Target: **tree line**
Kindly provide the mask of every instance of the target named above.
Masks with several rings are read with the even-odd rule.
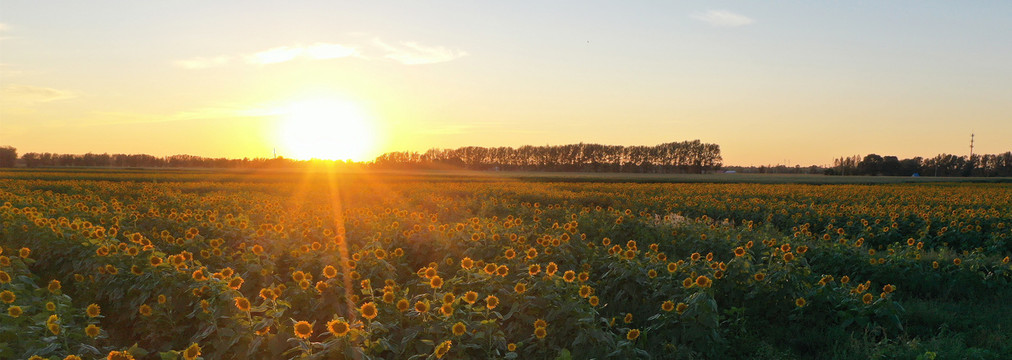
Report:
[[[274,158],[244,158],[240,159],[218,158],[212,158],[189,155],[176,155],[160,157],[144,154],[96,154],[92,153],[80,154],[38,153],[32,152],[21,155],[20,162],[26,167],[32,168],[39,167],[135,167],[158,168],[288,168],[308,166],[311,162],[280,157]],[[16,149],[10,147],[0,148],[0,167],[15,167],[18,159]],[[343,161],[329,161],[339,164],[347,164]]]
[[[660,144],[655,146],[624,146],[578,143],[580,144],[509,147],[487,147],[471,146],[454,149],[431,149],[423,153],[415,152],[391,152],[380,155],[374,162],[374,166],[382,168],[413,168],[446,167],[481,170],[618,172],[665,173],[700,173],[719,169],[722,164],[719,145],[695,140]]]
[[[875,154],[870,154],[863,157],[857,156],[843,157],[834,159],[833,166],[825,170],[826,175],[873,175],[896,176],[967,176],[989,177],[1000,176],[1012,176],[1012,151],[999,154],[975,154],[971,156],[960,156],[949,154],[940,154],[931,158],[918,157],[903,159],[893,156],[882,156]]]

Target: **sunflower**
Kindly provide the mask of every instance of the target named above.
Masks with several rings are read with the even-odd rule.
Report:
[[[674,310],[675,306],[674,302],[669,300],[670,301],[664,301],[661,306],[662,310],[666,312],[670,312]]]
[[[704,275],[700,275],[695,281],[696,286],[704,287],[705,288],[710,286],[712,282],[709,278]]]
[[[328,331],[333,335],[339,337],[344,336],[349,333],[350,328],[349,324],[344,321],[339,319],[335,319],[330,321],[326,324]]]
[[[788,252],[783,255],[783,259],[785,262],[789,262],[794,260],[795,259],[795,255],[792,253]]]
[[[192,344],[183,351],[183,356],[185,360],[193,360],[197,358],[201,353],[201,347],[196,343],[190,343]]]
[[[515,286],[514,289],[517,294],[521,294],[525,293],[527,289],[526,284],[522,282],[518,282]]]
[[[591,295],[591,294],[593,290],[590,286],[586,285],[582,285],[579,290],[579,296],[582,298],[586,298]]]
[[[243,297],[235,297],[234,300],[235,305],[239,310],[244,311],[250,311],[251,306],[250,302],[247,298]]]
[[[681,302],[675,306],[675,310],[679,313],[677,314],[682,314],[688,307],[689,306],[685,303],[681,303]]]
[[[671,273],[673,273],[677,271],[678,269],[678,264],[673,262],[669,262],[666,267],[668,272]]]
[[[446,303],[440,307],[440,313],[447,317],[451,316],[452,315],[454,310],[452,304]]]
[[[576,276],[575,272],[571,270],[569,270],[564,273],[563,278],[566,282],[572,282],[575,280]]]
[[[56,310],[56,306],[55,303],[51,302],[47,302],[45,306],[47,311],[48,311],[52,312]]]
[[[582,283],[583,282],[585,282],[589,280],[589,273],[585,271],[578,274],[578,281]]]
[[[80,357],[76,355],[68,355],[62,360],[82,360],[81,357]]]
[[[490,310],[495,309],[499,304],[499,299],[494,295],[490,295],[485,299],[486,301],[486,307]]]
[[[549,262],[547,266],[546,267],[546,275],[550,276],[554,276],[558,269],[558,265],[557,264],[553,262]]]
[[[62,329],[58,323],[49,323],[47,326],[50,332],[54,335],[58,335],[60,334]]]
[[[533,264],[529,266],[528,271],[530,276],[534,276],[541,272],[541,268],[539,264]]]
[[[125,351],[111,351],[107,356],[107,360],[132,360],[135,358],[129,352]]]
[[[5,284],[10,283],[12,279],[10,275],[6,272],[2,270],[0,270],[0,284]]]
[[[230,280],[228,284],[229,288],[234,289],[232,290],[237,290],[241,287],[245,280],[241,277],[235,277]]]
[[[139,308],[138,310],[141,315],[145,316],[149,316],[152,314],[152,310],[150,306],[146,304],[142,304]]]
[[[795,301],[795,305],[799,308],[800,308],[804,307],[807,303],[806,299],[798,297]]]
[[[363,317],[370,320],[375,318],[378,313],[377,308],[374,302],[366,302],[361,306],[359,310]]]
[[[422,313],[426,313],[429,311],[430,307],[428,302],[418,301],[414,304],[414,308],[417,312]]]
[[[333,278],[337,276],[337,270],[334,266],[328,265],[324,267],[323,272],[324,277],[328,278]]]
[[[437,274],[438,274],[436,269],[432,267],[427,267],[424,272],[424,276],[429,279],[433,279],[432,278],[437,276]]]
[[[85,329],[85,331],[86,335],[92,338],[96,338],[100,333],[100,328],[97,326],[93,324],[89,324]]]
[[[23,311],[20,306],[10,306],[8,309],[8,315],[14,318],[16,318],[20,316],[23,312]]]
[[[874,297],[872,294],[868,293],[867,293],[863,296],[862,300],[865,304],[869,304],[873,301]]]
[[[31,253],[31,249],[27,248],[28,247],[24,247],[19,250],[19,256],[22,258],[27,258],[29,257]]]
[[[463,269],[468,270],[472,268],[474,264],[473,260],[468,257],[466,257],[461,260],[460,264]]]
[[[691,261],[697,261],[701,258],[701,254],[697,252],[696,253],[692,253],[690,257]]]
[[[396,305],[397,309],[401,312],[407,311],[409,309],[410,305],[409,301],[403,298],[399,300],[398,301]]]
[[[307,339],[311,336],[313,331],[312,326],[309,322],[305,321],[299,321],[294,324],[294,334],[298,337],[302,339]]]
[[[275,300],[278,296],[272,289],[268,288],[262,288],[259,293],[259,296],[265,300]]]
[[[469,304],[473,304],[477,301],[478,297],[477,293],[473,291],[468,291],[464,296],[464,301],[468,303]]]
[[[431,278],[429,283],[430,287],[434,288],[435,289],[441,288],[443,285],[443,279],[437,275]]]
[[[541,319],[537,319],[534,323],[534,327],[537,328],[543,328],[547,327],[547,323],[545,320]]]
[[[953,264],[957,266],[961,265],[962,261],[960,258],[956,258],[953,260]]]
[[[736,257],[740,257],[745,255],[745,249],[742,247],[737,247],[734,251],[734,253]]]
[[[62,287],[61,282],[58,280],[51,280],[48,285],[48,289],[50,293],[54,293],[55,294],[59,292]]]
[[[507,350],[510,352],[515,352],[517,347],[518,346],[514,343],[509,343],[507,346]]]
[[[450,349],[452,345],[452,341],[448,340],[446,340],[437,346],[434,351],[434,355],[435,355],[437,359],[440,359],[447,354]]]
[[[599,303],[599,298],[596,296],[591,296],[588,300],[589,304],[592,306],[596,307]]]
[[[505,265],[501,265],[496,268],[496,274],[503,277],[507,276],[509,272],[509,268]]]
[[[466,325],[461,322],[457,322],[457,323],[453,325],[452,330],[453,334],[456,336],[460,336],[466,333]]]
[[[538,339],[542,339],[547,335],[547,331],[546,328],[542,327],[538,327],[534,329],[534,334]]]
[[[526,255],[528,259],[533,259],[537,257],[538,255],[538,250],[532,247],[526,251]]]
[[[99,316],[100,314],[101,309],[99,305],[93,303],[87,306],[86,311],[87,316],[94,318],[95,317]]]
[[[638,338],[640,334],[640,330],[636,329],[631,329],[627,332],[627,336],[626,336],[629,341],[633,341],[637,338]]]

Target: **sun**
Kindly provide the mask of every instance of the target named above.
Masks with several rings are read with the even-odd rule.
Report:
[[[370,154],[375,144],[375,136],[372,124],[364,113],[356,106],[349,102],[331,99],[317,99],[295,102],[280,110],[282,119],[279,131],[281,146],[277,154],[289,158],[304,160],[312,159],[365,161]]]

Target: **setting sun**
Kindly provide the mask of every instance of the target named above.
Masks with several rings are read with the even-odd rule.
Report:
[[[281,110],[282,120],[279,131],[281,144],[277,155],[297,159],[354,160],[358,161],[365,160],[373,149],[375,142],[374,131],[366,115],[353,104],[338,100],[310,100],[294,103]]]

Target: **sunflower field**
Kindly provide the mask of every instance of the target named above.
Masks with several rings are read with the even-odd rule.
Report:
[[[1012,355],[1007,299],[1012,282],[1012,184],[951,183],[852,185],[745,184],[674,184],[516,181],[502,178],[369,173],[293,172],[112,172],[99,173],[0,171],[0,311],[0,359],[458,359],[925,358],[946,357],[1007,358]],[[999,330],[980,334],[930,315],[964,308],[976,303],[998,315],[981,317]]]

